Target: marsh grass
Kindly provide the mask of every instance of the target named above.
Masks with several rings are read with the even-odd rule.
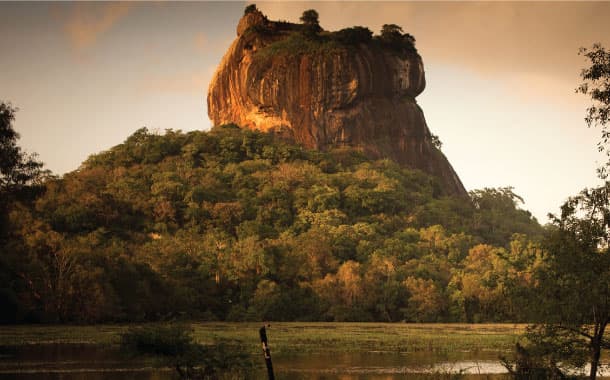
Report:
[[[525,325],[501,324],[428,324],[350,323],[311,323],[287,322],[285,323],[271,323],[268,333],[272,354],[343,352],[386,352],[400,353],[425,352],[444,353],[467,352],[508,352],[513,348],[519,336],[524,330]],[[57,326],[39,325],[21,325],[19,326],[3,326],[0,330],[0,345],[16,346],[32,344],[69,343],[112,345],[119,344],[121,334],[134,325]],[[259,343],[258,330],[262,323],[190,323],[195,341],[206,345],[228,340],[238,342],[251,349],[252,354],[259,353]]]
[[[390,324],[368,323],[274,323],[268,330],[270,342],[274,352],[281,353],[332,352],[430,352],[441,353],[491,351],[510,351],[523,330],[523,326],[493,324],[481,325],[447,324]],[[201,340],[222,338],[243,339],[251,339],[256,336],[256,324],[229,325],[225,324],[194,324],[196,338]]]

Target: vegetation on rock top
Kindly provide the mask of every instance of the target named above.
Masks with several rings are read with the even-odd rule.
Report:
[[[361,45],[365,45],[392,52],[403,57],[414,56],[418,55],[415,45],[415,39],[410,33],[403,33],[403,29],[399,26],[394,24],[384,24],[379,35],[373,36],[373,32],[366,27],[358,26],[346,28],[336,31],[326,31],[319,25],[319,14],[315,10],[311,9],[304,11],[300,19],[303,24],[295,24],[282,21],[275,22],[267,20],[263,15],[265,22],[251,26],[246,32],[251,39],[262,37],[271,41],[266,43],[255,53],[254,57],[259,60],[280,56],[298,56],[304,54],[335,54],[339,52],[352,50]],[[245,15],[260,11],[252,4],[246,8]]]

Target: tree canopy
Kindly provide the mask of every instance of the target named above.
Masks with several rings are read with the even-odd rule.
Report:
[[[535,220],[517,208],[512,192],[490,189],[473,193],[473,202],[438,196],[436,179],[386,160],[373,161],[346,147],[326,152],[310,151],[275,139],[272,135],[241,129],[229,124],[206,132],[167,131],[160,135],[141,128],[119,145],[88,158],[77,171],[45,182],[45,191],[31,204],[14,204],[9,214],[12,237],[5,251],[6,305],[12,302],[12,321],[98,322],[155,320],[180,315],[203,319],[239,320],[430,321],[471,321],[522,320],[519,308],[503,296],[506,285],[516,282],[527,288],[525,273],[536,250],[536,241],[543,231]],[[510,261],[520,261],[523,271],[515,273],[507,269]],[[476,270],[483,264],[488,268],[485,272]]]
[[[599,126],[601,129],[601,138],[598,144],[599,151],[604,152],[608,158],[607,162],[599,168],[599,172],[602,177],[606,178],[608,174],[608,167],[610,167],[610,130],[609,126],[610,116],[610,51],[606,50],[601,44],[595,44],[590,48],[581,48],[579,54],[585,56],[588,61],[589,66],[582,70],[581,77],[583,81],[577,89],[578,92],[588,95],[592,99],[592,104],[587,110],[585,120],[588,126]]]
[[[602,349],[610,347],[610,343],[605,335],[607,326],[610,321],[610,220],[610,182],[606,181],[604,185],[590,189],[586,189],[576,196],[569,198],[563,205],[559,216],[551,215],[553,223],[543,245],[545,254],[536,269],[531,273],[535,277],[533,317],[540,323],[529,327],[526,348],[518,346],[518,356],[528,359],[520,363],[537,363],[545,373],[561,374],[572,367],[583,368],[589,363],[589,379],[595,379],[598,373]],[[581,72],[583,82],[576,91],[589,95],[593,103],[587,110],[586,121],[588,126],[597,125],[602,127],[602,136],[597,148],[610,156],[608,148],[610,111],[610,53],[596,43],[591,49],[581,48],[580,53],[588,59],[590,65]],[[599,168],[598,173],[602,179],[607,178],[608,161]]]
[[[305,10],[299,20],[304,24],[304,30],[307,36],[312,37],[317,35],[322,29],[319,23],[319,15],[317,11],[313,9]]]
[[[42,179],[43,170],[42,169],[43,165],[34,154],[27,155],[17,144],[20,135],[14,130],[13,124],[17,110],[12,107],[10,103],[0,102],[0,192],[5,196],[9,192],[18,190],[26,185],[33,184]]]
[[[541,365],[566,373],[573,367],[582,368],[589,363],[589,379],[595,379],[599,370],[602,348],[610,348],[610,343],[604,334],[610,319],[610,182],[597,188],[583,190],[579,195],[572,197],[562,205],[560,216],[553,216],[553,227],[544,244],[545,254],[540,263],[532,273],[536,285],[533,290],[533,319],[539,323],[530,327],[527,335],[528,341],[527,349],[541,361]]]

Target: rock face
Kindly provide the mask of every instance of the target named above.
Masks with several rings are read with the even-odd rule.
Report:
[[[237,37],[223,58],[209,86],[208,100],[208,113],[215,125],[234,123],[242,127],[272,132],[309,148],[324,150],[341,146],[349,146],[359,149],[372,158],[389,158],[403,165],[419,169],[441,179],[444,194],[463,196],[467,194],[459,178],[443,154],[434,145],[422,111],[414,98],[425,89],[425,76],[421,57],[415,52],[404,54],[373,41],[348,45],[316,42],[313,46],[304,44],[300,25],[270,21],[256,10],[245,15],[238,24]]]

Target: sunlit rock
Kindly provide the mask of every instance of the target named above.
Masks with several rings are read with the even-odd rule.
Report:
[[[208,113],[215,125],[234,123],[242,127],[271,132],[309,148],[325,150],[335,147],[348,146],[359,149],[372,158],[389,158],[401,164],[422,170],[439,178],[445,194],[466,196],[466,192],[459,178],[443,154],[434,145],[422,111],[415,99],[425,88],[425,77],[422,59],[412,45],[405,47],[391,46],[378,38],[352,43],[338,42],[332,33],[321,31],[316,38],[306,37],[302,25],[272,21],[256,10],[247,14],[239,21],[236,38],[224,56],[209,86],[208,99]]]

